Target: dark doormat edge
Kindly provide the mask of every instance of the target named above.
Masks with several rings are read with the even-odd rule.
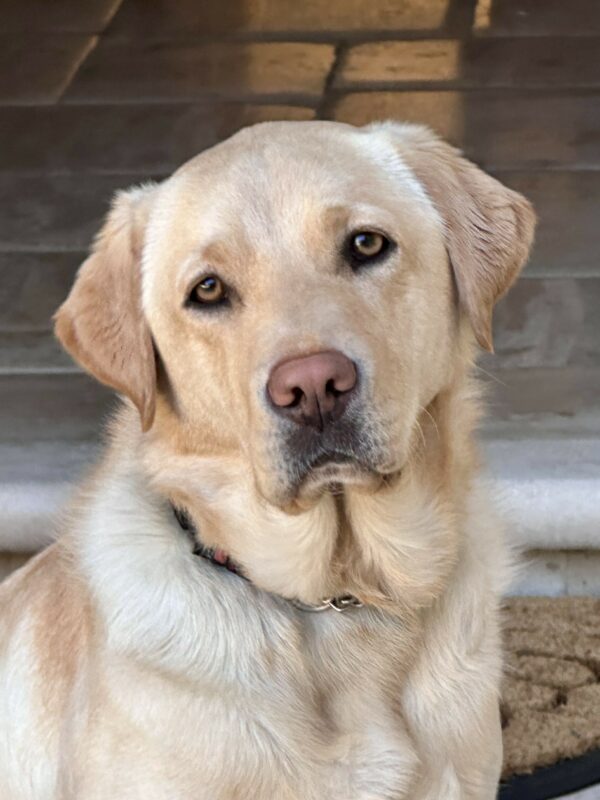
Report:
[[[514,776],[501,784],[497,800],[550,800],[600,783],[600,749],[596,749],[576,758],[560,761],[553,765],[536,770],[530,774]]]

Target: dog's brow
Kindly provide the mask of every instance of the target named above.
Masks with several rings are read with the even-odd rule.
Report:
[[[200,260],[208,263],[217,265],[228,260],[228,256],[229,256],[226,245],[221,241],[215,240],[202,247],[199,253]]]

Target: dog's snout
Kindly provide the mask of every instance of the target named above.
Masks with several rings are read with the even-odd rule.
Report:
[[[357,373],[355,365],[349,358],[339,351],[324,351],[282,362],[273,369],[267,384],[267,392],[276,410],[297,423],[322,430],[329,422],[333,422],[341,416],[357,383]]]

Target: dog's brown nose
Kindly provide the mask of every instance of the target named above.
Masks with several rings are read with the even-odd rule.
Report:
[[[292,359],[278,364],[272,371],[267,384],[268,394],[277,410],[299,424],[306,425],[322,430],[328,423],[337,419],[343,414],[351,394],[357,382],[357,374],[355,366],[352,361],[339,351],[325,351],[306,356]]]

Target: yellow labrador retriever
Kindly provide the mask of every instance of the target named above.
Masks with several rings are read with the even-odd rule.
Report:
[[[497,607],[506,574],[505,548],[477,479],[477,456],[471,435],[478,416],[478,390],[471,375],[476,343],[490,349],[492,306],[515,279],[529,252],[535,217],[526,200],[487,176],[424,128],[387,122],[362,128],[324,122],[264,124],[247,129],[189,162],[166,181],[120,194],[56,321],[56,334],[78,363],[126,398],[111,428],[106,456],[84,489],[62,538],[1,587],[0,782],[4,800],[493,800],[502,756],[497,687],[501,668]]]

